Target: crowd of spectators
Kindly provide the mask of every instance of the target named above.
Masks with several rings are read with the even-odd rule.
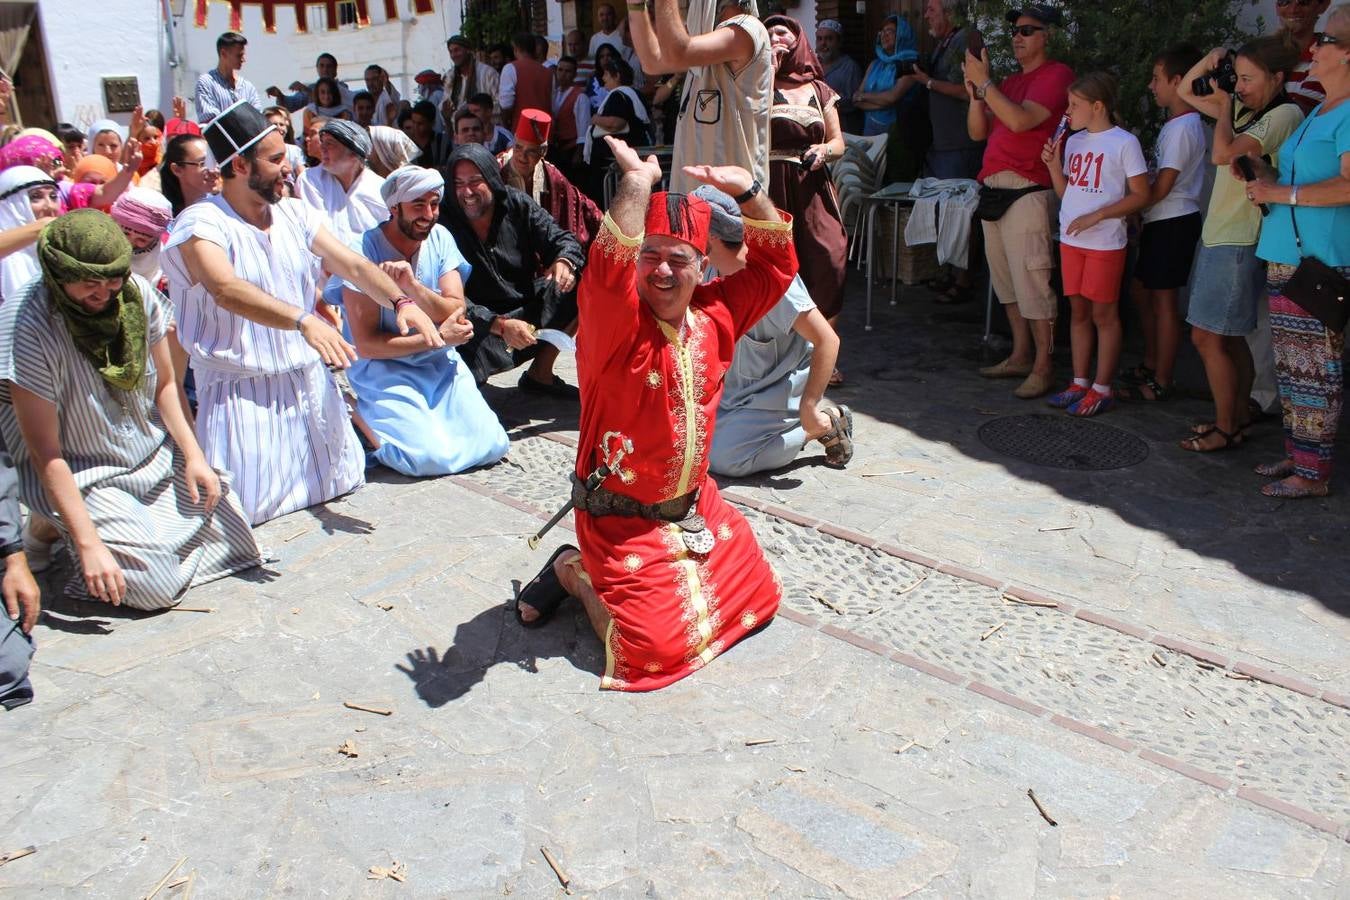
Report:
[[[63,542],[77,566],[69,593],[151,609],[175,603],[190,585],[258,563],[250,526],[359,487],[363,461],[425,477],[494,462],[506,452],[505,433],[479,390],[488,377],[520,367],[519,390],[571,404],[580,394],[553,371],[560,351],[575,348],[580,283],[628,148],[672,144],[671,187],[693,190],[695,162],[735,163],[755,182],[742,198],[704,192],[713,224],[707,253],[724,276],[744,266],[739,209],[762,189],[790,217],[800,273],[784,298],[739,348],[727,398],[730,427],[714,455],[714,470],[738,475],[783,465],[815,439],[835,466],[851,455],[852,414],[823,400],[826,387],[843,383],[836,323],[844,300],[848,229],[829,171],[853,140],[888,134],[893,164],[930,184],[979,183],[977,244],[1012,335],[1009,355],[978,374],[1018,380],[1013,394],[1085,416],[1172,397],[1184,319],[1204,367],[1215,411],[1179,444],[1199,454],[1241,447],[1256,416],[1278,407],[1286,425],[1284,456],[1257,468],[1279,499],[1326,495],[1342,398],[1343,321],[1327,313],[1325,291],[1343,291],[1350,264],[1350,10],[1321,0],[1280,0],[1281,31],[1233,49],[1158,48],[1149,89],[1168,119],[1152,148],[1141,146],[1109,72],[1076,73],[1051,53],[1061,10],[1033,3],[1007,13],[1015,70],[999,77],[956,0],[926,0],[927,53],[903,16],[888,16],[862,65],[840,51],[844,25],[824,19],[812,35],[787,14],[756,18],[753,0],[714,0],[701,22],[686,24],[673,0],[658,0],[621,18],[609,3],[598,6],[595,33],[567,32],[556,56],[547,40],[522,32],[508,46],[476,47],[462,34],[447,38],[448,68],[421,70],[407,99],[378,63],[352,89],[331,53],[318,56],[313,79],[259,92],[244,76],[248,39],[231,31],[217,39],[217,64],[198,79],[192,103],[175,97],[170,117],[138,108],[128,128],[103,118],[85,128],[7,129],[0,150],[0,426],[16,476],[0,483],[32,511],[21,535],[6,543],[5,598],[14,617],[33,595],[28,572]],[[1144,333],[1144,359],[1122,371],[1121,291],[1131,296]],[[968,300],[979,255],[933,282],[940,303]],[[1068,308],[1072,380],[1055,385],[1055,322]],[[347,405],[326,368],[349,369]],[[780,351],[756,362],[756,340]],[[19,522],[6,506],[0,529]]]

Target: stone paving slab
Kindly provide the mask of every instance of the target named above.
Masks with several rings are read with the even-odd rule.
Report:
[[[38,633],[37,703],[6,716],[0,848],[37,844],[39,852],[0,868],[0,895],[16,897],[141,897],[181,855],[197,872],[197,897],[557,897],[561,890],[537,849],[548,845],[586,896],[1016,897],[1133,894],[1188,884],[1233,897],[1336,896],[1350,862],[1349,844],[1190,780],[782,618],[696,675],[654,695],[598,693],[602,651],[574,607],[545,629],[523,632],[504,608],[513,580],[529,576],[548,551],[529,552],[522,539],[539,520],[466,490],[451,479],[412,483],[390,478],[315,516],[299,513],[261,529],[275,559],[271,581],[232,579],[194,590],[186,602],[222,612],[142,616],[102,610],[108,634],[56,632],[45,620]],[[367,881],[368,866],[407,863],[408,883]],[[325,518],[344,550],[323,555],[309,537]],[[72,667],[56,661],[122,659],[133,647],[144,654],[137,664]],[[1032,786],[1062,824],[1047,826],[1025,797]],[[346,699],[387,706],[390,718],[342,708]],[[232,627],[195,642],[210,616],[228,617]],[[335,752],[347,739],[356,744],[356,759]]]
[[[971,690],[1035,713],[1067,717],[1066,727],[1092,735],[1128,751],[1160,754],[1224,789],[1236,783],[1293,804],[1326,821],[1332,834],[1350,823],[1350,792],[1344,748],[1350,746],[1350,710],[1274,685],[1237,676],[1221,658],[1216,665],[1187,655],[1205,650],[1174,642],[1171,650],[1149,641],[1147,631],[1135,636],[1057,610],[1006,602],[1000,589],[918,565],[865,546],[870,536],[857,534],[848,541],[754,510],[744,511],[768,557],[785,580],[784,604],[799,614],[821,618],[884,655],[895,650],[951,673],[951,679]],[[515,442],[511,466],[479,471],[463,478],[545,511],[563,503],[566,483],[553,473],[564,471],[575,450],[557,441],[535,436]]]
[[[921,554],[1017,582],[1101,612],[1120,614],[1141,626],[1260,661],[1269,668],[1298,674],[1342,695],[1350,695],[1350,536],[1346,491],[1322,500],[1281,503],[1261,497],[1253,465],[1281,454],[1279,422],[1257,424],[1244,447],[1232,453],[1200,455],[1176,447],[1191,423],[1211,415],[1201,369],[1190,346],[1183,346],[1179,372],[1181,398],[1167,403],[1123,405],[1100,420],[1136,435],[1149,444],[1149,458],[1133,468],[1104,472],[1072,472],[1036,466],[996,454],[978,441],[978,427],[997,416],[1048,412],[1043,403],[1012,398],[1015,382],[982,380],[973,371],[989,354],[981,345],[982,303],[955,309],[937,306],[923,288],[903,288],[897,307],[878,299],[872,333],[862,331],[863,279],[851,273],[840,327],[845,386],[829,391],[829,400],[850,404],[855,414],[855,459],[843,472],[825,467],[817,445],[783,471],[719,484],[742,493],[852,528]],[[574,413],[518,396],[501,375],[488,397],[506,419],[526,429],[575,431]],[[1058,374],[1067,380],[1068,342],[1062,334]],[[1350,429],[1343,429],[1337,458],[1350,461]],[[558,369],[570,380],[570,357]]]

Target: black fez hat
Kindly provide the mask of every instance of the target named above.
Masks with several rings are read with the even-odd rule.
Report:
[[[225,166],[237,155],[248,149],[277,127],[267,121],[258,109],[245,100],[240,100],[224,110],[203,127],[202,133],[207,142],[212,155],[220,166]]]

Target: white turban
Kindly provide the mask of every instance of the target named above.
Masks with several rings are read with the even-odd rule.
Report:
[[[442,192],[445,184],[443,175],[436,170],[413,165],[405,165],[392,172],[385,180],[381,188],[381,194],[388,208],[392,209],[399,203],[410,202],[432,192]]]
[[[387,172],[391,172],[407,164],[421,152],[414,142],[400,130],[386,126],[376,126],[369,128],[372,144],[372,149],[369,159],[371,163],[378,164],[379,168]]]

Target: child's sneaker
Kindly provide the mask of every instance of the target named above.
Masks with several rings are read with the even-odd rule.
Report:
[[[1066,409],[1072,415],[1083,417],[1090,417],[1108,411],[1114,407],[1115,403],[1114,394],[1104,394],[1090,388],[1075,402]]]
[[[1078,401],[1090,389],[1072,382],[1065,390],[1050,396],[1047,401],[1051,407],[1062,409],[1068,408]]]

